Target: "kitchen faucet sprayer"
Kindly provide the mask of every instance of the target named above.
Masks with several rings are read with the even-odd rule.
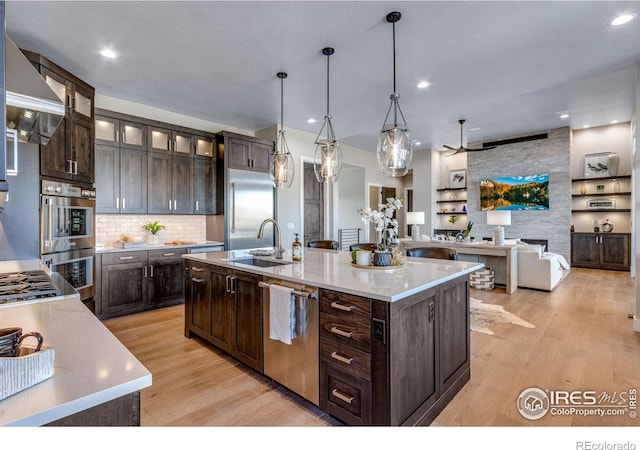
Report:
[[[270,222],[273,223],[276,232],[275,241],[275,259],[282,259],[282,253],[280,245],[280,229],[278,224],[275,220],[268,218],[263,221],[260,226],[257,236],[258,240],[263,238],[263,230],[265,225]]]

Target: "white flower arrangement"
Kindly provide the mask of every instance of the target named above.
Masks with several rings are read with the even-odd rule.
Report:
[[[398,221],[394,217],[394,212],[403,206],[402,198],[387,198],[386,203],[378,205],[378,210],[373,210],[369,207],[358,209],[364,223],[370,223],[374,225],[378,236],[378,241],[377,245],[379,250],[389,250],[393,245],[397,243],[398,233]]]

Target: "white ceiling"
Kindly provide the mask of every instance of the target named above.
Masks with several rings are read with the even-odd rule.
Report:
[[[460,146],[459,118],[467,119],[464,141],[476,142],[567,126],[580,128],[630,120],[634,112],[637,67],[640,60],[640,18],[616,29],[606,23],[621,12],[640,12],[640,2],[586,1],[495,2],[375,1],[261,1],[47,2],[6,1],[6,32],[19,47],[38,52],[95,87],[98,93],[256,132],[280,122],[280,81],[275,74],[283,70],[290,75],[284,82],[284,126],[317,134],[326,108],[326,57],[321,54],[322,47],[335,47],[331,62],[331,110],[335,130],[341,142],[373,150],[388,107],[393,85],[392,56],[392,26],[384,19],[390,11],[400,11],[403,17],[396,25],[397,61],[397,87],[402,108],[414,139],[423,143],[419,148],[441,148],[442,144]],[[98,55],[102,47],[111,47],[120,57],[110,61]],[[432,84],[421,91],[414,86],[424,78]],[[561,120],[556,112],[569,110],[572,118]],[[309,116],[319,120],[315,125],[306,124]]]

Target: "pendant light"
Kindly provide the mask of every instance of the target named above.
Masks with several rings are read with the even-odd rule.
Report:
[[[387,22],[392,23],[393,27],[393,92],[390,97],[391,103],[378,139],[377,150],[378,163],[382,174],[386,176],[397,177],[403,176],[407,174],[412,158],[412,144],[410,139],[409,130],[399,105],[399,95],[396,90],[396,76],[395,23],[400,20],[401,16],[400,12],[391,12],[386,17]],[[388,121],[392,112],[392,121]]]
[[[292,184],[295,172],[294,162],[285,139],[283,119],[283,80],[287,77],[287,73],[283,72],[278,72],[277,76],[281,81],[281,124],[272,157],[270,173],[274,188],[289,188]]]
[[[314,171],[317,179],[320,183],[337,181],[341,173],[342,165],[342,151],[340,145],[335,136],[331,121],[332,117],[329,111],[329,58],[334,52],[334,48],[327,47],[322,50],[323,55],[327,55],[327,111],[324,117],[324,123],[315,141],[316,147],[314,155]]]

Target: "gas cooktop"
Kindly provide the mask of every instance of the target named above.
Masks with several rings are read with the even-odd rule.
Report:
[[[41,270],[32,270],[30,271],[24,271],[8,273],[0,273],[0,306],[18,302],[43,299],[61,297],[62,293],[47,274]]]

